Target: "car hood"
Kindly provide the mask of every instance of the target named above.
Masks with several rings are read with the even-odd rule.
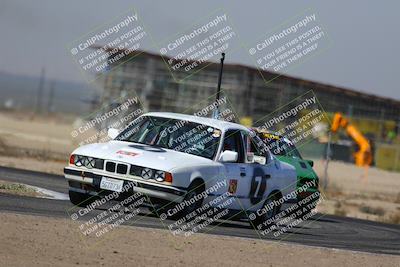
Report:
[[[102,159],[118,161],[140,166],[166,171],[171,171],[176,168],[204,165],[212,165],[216,163],[213,160],[193,155],[172,150],[158,147],[141,144],[119,141],[112,141],[105,143],[100,143],[85,145],[80,147],[73,151],[74,154],[93,157]]]

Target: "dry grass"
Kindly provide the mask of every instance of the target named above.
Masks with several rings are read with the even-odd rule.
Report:
[[[324,190],[322,186],[320,187],[321,193],[329,199],[336,199],[339,197],[343,196],[343,188],[334,182],[330,182],[326,190]]]
[[[385,217],[382,221],[387,223],[394,224],[400,224],[400,212],[395,212],[397,213],[392,214],[386,218]]]
[[[20,147],[15,147],[9,146],[0,136],[0,155],[5,156],[15,157],[16,158],[27,157],[43,161],[58,161],[62,160],[64,161],[70,155],[63,153],[61,153],[53,152],[47,149],[39,149]]]
[[[397,195],[396,200],[395,198],[395,203],[396,203],[400,204],[400,191]]]
[[[346,216],[347,214],[346,210],[342,208],[336,208],[334,211],[334,215],[341,216]]]
[[[6,154],[8,151],[9,150],[8,147],[2,137],[0,137],[0,153],[2,154]]]
[[[27,185],[16,183],[12,183],[4,181],[0,181],[0,192],[11,194],[23,195],[28,196],[37,196],[38,194],[34,189],[26,186]]]
[[[365,205],[363,205],[359,207],[359,210],[364,213],[380,216],[384,216],[385,214],[385,210],[381,207],[373,207]]]

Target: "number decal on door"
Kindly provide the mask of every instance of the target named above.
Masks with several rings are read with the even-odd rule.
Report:
[[[249,197],[252,204],[256,204],[261,201],[267,187],[267,177],[264,173],[263,169],[261,168],[255,168],[254,170],[252,179],[250,189]]]
[[[259,190],[261,186],[262,176],[258,176],[254,177],[254,179],[255,189],[253,194],[252,197],[256,198],[258,196]]]

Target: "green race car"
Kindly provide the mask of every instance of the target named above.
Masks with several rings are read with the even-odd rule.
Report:
[[[270,150],[280,161],[288,163],[295,167],[297,175],[297,186],[298,192],[297,201],[304,206],[303,204],[308,204],[313,203],[314,208],[319,198],[319,192],[318,188],[319,184],[319,179],[317,175],[313,169],[313,161],[309,160],[303,159],[299,152],[293,143],[288,139],[282,136],[277,135],[273,133],[255,129],[255,131],[257,134],[263,141],[267,145]],[[301,201],[307,199],[312,201]],[[308,206],[311,207],[312,205]]]

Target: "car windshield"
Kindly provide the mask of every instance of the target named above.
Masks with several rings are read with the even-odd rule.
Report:
[[[291,157],[295,157],[301,159],[303,159],[302,158],[299,152],[293,143],[289,142],[286,141],[281,139],[280,142],[279,146],[280,144],[281,149],[285,151],[285,155]]]
[[[211,159],[214,157],[220,140],[221,132],[219,129],[205,125],[187,121],[158,117],[148,116],[144,116],[139,118],[132,123],[117,136],[116,140],[138,143],[170,149]]]
[[[296,157],[300,159],[302,159],[301,155],[300,154],[294,144],[290,142],[291,141],[287,142],[283,138],[273,134],[265,133],[258,133],[259,136],[264,142],[272,153],[276,156],[285,156]]]

